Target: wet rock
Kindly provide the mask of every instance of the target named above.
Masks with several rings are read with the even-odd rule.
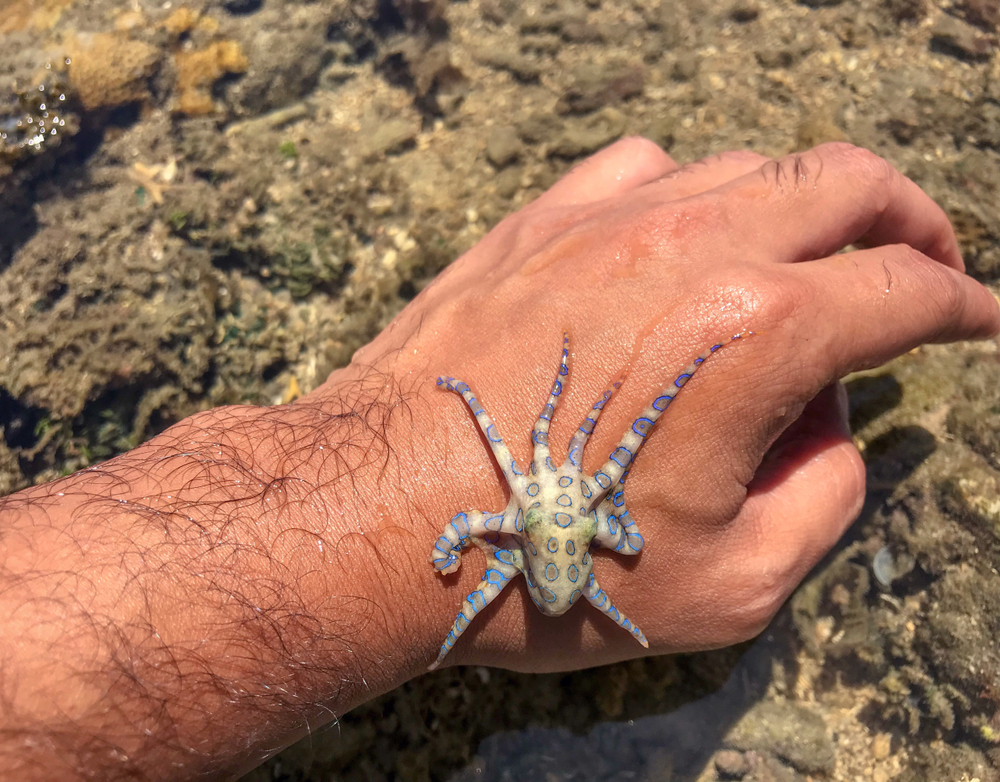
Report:
[[[501,171],[496,180],[496,191],[498,196],[505,199],[511,199],[521,188],[522,173],[519,167],[509,167]]]
[[[997,46],[997,37],[985,34],[972,25],[948,15],[941,15],[932,27],[931,47],[935,51],[968,61],[980,61],[988,59]]]
[[[13,452],[9,449],[4,440],[4,429],[0,426],[0,497],[5,496],[26,486],[27,482],[20,469],[18,460]]]
[[[513,76],[521,82],[532,82],[537,81],[541,73],[541,66],[532,59],[519,53],[505,50],[488,50],[479,54],[480,61],[496,69],[508,71]]]
[[[638,66],[620,66],[616,68],[609,68],[599,65],[593,65],[582,69],[576,73],[562,95],[559,108],[562,112],[577,113],[587,113],[606,105],[616,103],[640,94],[643,90],[644,76],[642,68]]]
[[[561,130],[564,125],[559,118],[547,112],[539,112],[528,117],[517,124],[517,132],[524,141],[533,144],[552,141]]]
[[[522,144],[515,130],[509,126],[499,126],[491,129],[486,142],[486,157],[497,169],[502,168],[516,160],[520,156],[522,149]]]
[[[590,24],[584,21],[578,21],[574,20],[564,24],[561,30],[561,34],[563,39],[569,42],[582,43],[598,43],[604,41],[606,36],[607,31],[595,25]]]
[[[523,14],[518,23],[519,30],[525,34],[549,32],[562,34],[566,27],[572,25],[586,25],[586,17],[580,10],[560,10],[562,9]]]
[[[228,88],[227,98],[236,106],[238,114],[247,115],[270,111],[301,99],[315,88],[323,74],[329,81],[335,75],[323,73],[334,60],[338,43],[349,52],[352,48],[343,41],[333,42],[327,40],[326,29],[343,25],[345,15],[328,9],[325,4],[265,7],[256,15],[253,35],[246,36],[242,43],[246,62],[242,77]],[[341,61],[354,55],[340,52]]]
[[[360,151],[363,158],[368,160],[403,149],[413,143],[419,130],[419,124],[412,119],[398,118],[381,119],[377,118],[369,118],[362,126],[360,137]]]
[[[955,6],[954,11],[970,23],[991,32],[996,32],[1000,26],[1000,4],[995,0],[961,0]]]
[[[671,75],[675,80],[683,82],[693,79],[698,73],[700,66],[700,60],[694,52],[683,52],[678,54],[671,71]]]
[[[443,41],[427,46],[427,39],[408,38],[399,40],[394,47],[386,50],[382,55],[381,68],[390,80],[411,88],[415,95],[417,106],[423,111],[433,115],[446,116],[453,113],[467,94],[469,87],[468,81],[462,71],[452,63],[450,49],[447,43]]]
[[[928,4],[927,0],[886,0],[884,8],[890,19],[897,24],[905,22],[915,22],[924,18],[927,14],[928,8]]]
[[[758,5],[752,0],[739,0],[729,11],[730,18],[737,23],[744,24],[751,22],[757,19],[760,13]]]
[[[753,750],[777,756],[787,761],[796,769],[805,773],[831,772],[835,764],[834,747],[823,719],[816,713],[796,703],[786,702],[764,701],[757,704],[739,719],[726,735],[723,743],[743,751]]]
[[[566,123],[561,134],[552,144],[549,149],[549,155],[566,158],[575,158],[594,152],[619,138],[624,131],[627,123],[626,117],[616,109],[608,107],[590,117],[572,120]]]
[[[963,440],[976,452],[988,460],[994,468],[1000,470],[1000,411],[986,399],[979,403],[969,402],[956,405],[948,415],[947,426],[950,432]]]

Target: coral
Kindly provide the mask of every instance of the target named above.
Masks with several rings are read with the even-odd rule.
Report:
[[[84,108],[90,110],[115,107],[128,103],[145,100],[149,95],[147,81],[153,75],[161,59],[161,51],[149,44],[131,39],[118,32],[74,35],[64,44],[67,55],[69,80]]]
[[[188,115],[200,115],[212,113],[217,109],[211,92],[212,86],[222,77],[228,74],[237,74],[245,72],[248,66],[248,62],[239,43],[225,40],[211,43],[204,49],[188,52],[180,52],[175,55],[175,64],[177,72],[177,96],[175,106],[177,112]]]
[[[43,30],[52,28],[59,20],[65,7],[71,4],[74,0],[13,0],[13,2],[0,3],[0,34],[6,34],[27,29]]]

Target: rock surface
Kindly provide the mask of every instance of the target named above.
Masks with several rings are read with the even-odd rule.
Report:
[[[313,388],[381,329],[431,278],[511,211],[530,202],[580,158],[627,134],[645,134],[683,162],[729,149],[751,148],[776,157],[826,140],[846,140],[878,151],[929,192],[953,219],[970,273],[997,289],[1000,278],[1000,12],[995,0],[718,0],[386,2],[218,1],[9,0],[0,11],[0,493],[97,463],[200,408],[232,402],[272,403]],[[755,647],[635,661],[590,672],[531,677],[480,669],[448,670],[415,681],[342,717],[338,729],[294,746],[251,776],[260,780],[432,778],[697,779],[906,780],[996,778],[1000,755],[1000,600],[1000,548],[1000,355],[995,344],[923,347],[885,367],[849,379],[853,425],[868,466],[869,500],[860,520]]]

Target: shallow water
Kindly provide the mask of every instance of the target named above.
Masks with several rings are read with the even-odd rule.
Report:
[[[732,148],[782,154],[828,140],[851,140],[888,158],[944,206],[956,227],[971,273],[995,287],[1000,273],[1000,77],[995,5],[975,0],[941,6],[920,0],[796,3],[768,0],[674,3],[548,2],[309,3],[274,0],[175,4],[10,0],[0,3],[0,135],[0,320],[7,360],[0,363],[0,493],[85,466],[124,450],[199,407],[230,402],[277,402],[312,388],[370,338],[439,271],[505,215],[537,196],[576,160],[626,134],[645,134],[683,162]],[[996,779],[1000,755],[1000,576],[1000,357],[992,344],[927,347],[851,380],[852,422],[868,464],[870,492],[864,516],[755,644],[742,649],[637,661],[587,672],[532,677],[482,669],[440,671],[381,697],[269,762],[254,779],[846,779]],[[39,86],[67,95],[58,132],[30,146],[12,129],[44,119]]]

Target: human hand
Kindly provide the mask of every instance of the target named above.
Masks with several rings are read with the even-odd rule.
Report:
[[[426,628],[436,628],[434,651],[483,569],[478,556],[467,557],[458,577],[442,580],[426,562],[426,552],[454,513],[472,508],[500,511],[506,503],[503,479],[462,401],[432,388],[437,374],[466,381],[492,416],[519,464],[529,463],[529,434],[549,391],[564,329],[571,333],[571,377],[549,432],[554,460],[560,463],[573,430],[611,378],[627,367],[628,378],[607,407],[586,452],[583,471],[593,474],[638,413],[703,348],[748,328],[757,335],[719,352],[684,389],[637,456],[625,487],[626,501],[647,543],[639,559],[597,554],[594,573],[618,607],[646,632],[652,653],[702,649],[740,641],[760,632],[803,576],[831,548],[862,508],[866,474],[846,424],[846,396],[837,379],[854,370],[880,364],[922,343],[986,337],[1000,330],[997,302],[967,275],[946,215],[918,187],[870,152],[839,143],[776,160],[745,152],[727,153],[681,167],[650,142],[629,138],[581,164],[538,200],[507,219],[421,293],[382,334],[311,398],[320,402],[349,378],[375,374],[409,390],[406,425],[396,431],[400,499],[389,512],[409,533],[381,538],[399,574],[389,596],[401,626],[422,631],[402,634],[428,662],[435,652],[420,650]],[[632,637],[586,605],[557,618],[542,617],[515,583],[477,617],[446,661],[484,663],[525,670],[563,669],[597,664],[644,653]],[[868,248],[832,255],[849,243]]]

